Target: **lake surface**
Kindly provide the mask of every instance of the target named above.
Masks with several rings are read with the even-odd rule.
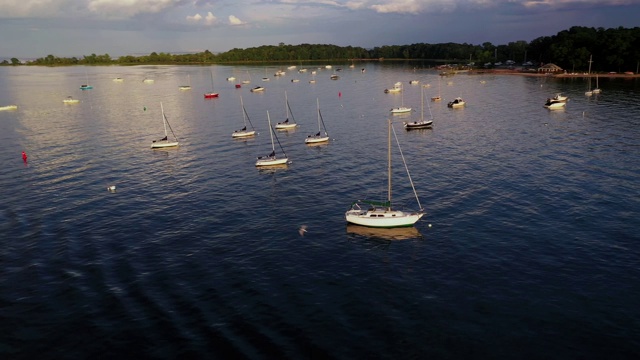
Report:
[[[18,111],[0,111],[0,357],[5,359],[60,358],[252,358],[422,359],[427,358],[635,359],[640,357],[640,114],[639,80],[599,79],[602,94],[586,98],[586,80],[462,74],[440,78],[437,71],[390,63],[364,63],[317,70],[315,85],[308,82],[313,75],[285,69],[286,76],[273,77],[278,67],[182,66],[89,67],[0,67],[0,106],[18,104]],[[396,132],[426,215],[414,228],[386,231],[348,226],[343,215],[353,200],[366,197],[383,200],[386,192],[386,148],[388,110],[403,103],[416,111],[406,116],[393,116]],[[292,163],[284,168],[258,170],[255,158],[271,151],[266,112],[274,123],[285,119],[285,91],[299,128],[276,134]],[[409,209],[418,208],[397,151],[394,147],[394,200]],[[400,122],[420,119],[420,85],[426,84],[425,98],[442,93],[442,103],[425,102],[425,117],[434,117],[434,129],[406,132]],[[150,150],[151,141],[164,136],[160,102],[181,146],[169,151]],[[316,100],[332,141],[325,146],[305,146],[304,137],[317,131]],[[231,133],[243,126],[240,96],[259,135],[249,140],[232,140]],[[549,111],[541,105],[558,91],[571,97],[565,110]],[[468,102],[464,109],[448,109],[446,103],[459,95]],[[404,84],[403,95],[382,92],[398,81]],[[202,95],[213,87],[221,97],[205,100]],[[61,102],[69,95],[81,101],[73,106]],[[264,93],[250,93],[250,87],[265,85]],[[236,89],[234,84],[250,78],[252,83]],[[177,88],[189,82],[193,89],[184,92]],[[78,90],[88,82],[94,90]]]

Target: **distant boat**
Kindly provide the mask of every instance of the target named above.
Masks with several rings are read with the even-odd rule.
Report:
[[[117,77],[112,80],[115,82],[123,82],[124,80],[123,78]]]
[[[265,88],[261,86],[257,86],[253,88],[249,91],[254,92],[261,92],[265,90]]]
[[[211,71],[210,70],[211,88],[212,88],[211,92],[205,93],[204,96],[205,99],[218,98],[220,93],[214,92],[213,88],[214,90],[213,76]]]
[[[154,79],[146,78],[143,81],[143,83],[145,83],[149,84],[154,83]]]
[[[400,82],[396,82],[392,88],[388,88],[384,90],[384,93],[400,93],[402,90],[402,83]]]
[[[412,108],[404,106],[403,100],[404,94],[402,90],[402,86],[401,82],[396,84],[401,84],[397,87],[400,89],[401,97],[401,106],[394,108],[393,108],[389,111],[393,114],[400,114],[410,112],[412,111]]]
[[[408,122],[403,123],[406,130],[423,129],[432,127],[433,123],[433,116],[429,104],[428,104],[430,115],[430,119],[426,120],[424,118],[424,85],[421,89],[421,117],[420,121]]]
[[[80,89],[83,90],[88,90],[93,89],[93,86],[91,85],[89,85],[88,76],[87,72],[86,75],[87,83],[80,86]]]
[[[588,88],[586,92],[585,93],[586,96],[592,96],[594,92],[591,89],[591,75],[590,75],[592,60],[592,55],[590,55],[588,75],[589,75],[588,80]]]
[[[230,81],[234,81],[237,79],[233,76],[229,77],[225,80]]]
[[[330,77],[331,80],[338,80],[339,78],[339,76],[335,74],[332,74]]]
[[[411,80],[410,79],[409,84],[414,85],[415,85],[419,84],[419,80]]]
[[[188,73],[188,83],[187,85],[183,85],[179,86],[179,89],[182,90],[191,90],[191,87],[190,76]]]
[[[63,99],[63,103],[68,104],[72,104],[79,103],[80,101],[79,99],[75,99],[71,96],[69,96],[65,99]]]
[[[18,106],[16,105],[8,105],[4,106],[0,106],[0,111],[18,110]]]
[[[272,147],[272,152],[266,156],[262,156],[258,157],[255,166],[258,167],[270,166],[287,164],[289,160],[284,151],[278,140],[278,143],[283,154],[283,157],[278,158],[276,154],[275,149],[274,136],[277,138],[273,129],[271,126],[269,112],[267,109],[267,114],[270,134]]]
[[[433,97],[431,97],[431,101],[437,102],[442,100],[441,93],[441,79],[442,78],[438,77],[438,95]]]
[[[289,105],[286,90],[285,92],[285,112],[286,116],[284,121],[276,124],[275,128],[279,130],[287,130],[295,128],[298,126]],[[291,116],[292,121],[288,120]]]
[[[466,103],[461,97],[457,97],[452,101],[447,104],[448,107],[453,108],[463,107],[467,104]]]
[[[158,148],[162,148],[177,147],[179,144],[178,140],[168,122],[168,120],[164,113],[162,102],[160,102],[163,121],[165,137],[161,139],[152,141],[151,148],[157,149]],[[167,127],[169,128],[173,136],[174,140],[169,140],[168,137]]]
[[[242,97],[240,97],[241,107],[243,118],[244,127],[242,129],[234,131],[234,133],[232,133],[232,138],[244,138],[254,136],[256,132],[252,124],[244,106],[243,103]],[[250,126],[251,126],[251,130],[247,130],[247,122],[249,122]]]
[[[320,111],[319,104],[319,99],[317,99],[317,110],[318,126],[319,130],[316,134],[312,135],[308,135],[304,142],[307,144],[312,144],[325,142],[329,142],[329,137]]]
[[[348,223],[364,226],[382,228],[411,227],[424,216],[424,212],[421,206],[407,167],[401,150],[400,151],[410,183],[419,206],[420,210],[416,212],[408,212],[394,209],[392,205],[391,137],[392,131],[395,136],[391,119],[388,119],[388,128],[387,175],[387,197],[386,201],[357,200],[352,203],[350,208],[345,214],[345,218]],[[395,138],[399,148],[400,146],[396,136]]]
[[[566,101],[555,100],[550,98],[549,98],[543,106],[549,110],[553,110],[564,109],[565,105],[566,105]]]
[[[251,83],[251,78],[249,73],[247,70],[247,79],[244,80],[240,83],[244,84],[248,84]]]
[[[560,102],[564,102],[568,101],[568,97],[567,96],[563,96],[561,93],[557,93],[551,100],[559,101]]]
[[[598,85],[598,76],[596,73],[596,86],[592,91],[593,94],[600,94],[601,92],[601,90]]]

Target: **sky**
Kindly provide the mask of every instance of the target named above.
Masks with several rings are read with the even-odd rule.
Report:
[[[176,53],[210,51],[217,53],[239,48],[284,44],[329,44],[370,48],[387,45],[403,45],[415,43],[467,43],[477,45],[489,42],[497,46],[520,40],[530,41],[542,36],[551,36],[575,26],[612,28],[640,26],[640,0],[0,0],[0,58],[37,58],[49,55],[68,57],[95,54],[108,54],[114,57],[125,55],[144,55],[154,52]]]

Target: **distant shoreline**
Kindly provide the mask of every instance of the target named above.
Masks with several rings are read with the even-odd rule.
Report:
[[[463,71],[470,75],[484,75],[488,74],[493,75],[517,75],[533,77],[543,77],[566,78],[585,78],[597,76],[601,78],[635,78],[640,77],[640,74],[610,73],[590,73],[592,74],[576,73],[572,74],[568,73],[553,74],[536,72],[528,72],[519,70],[505,69],[479,69],[475,70]]]

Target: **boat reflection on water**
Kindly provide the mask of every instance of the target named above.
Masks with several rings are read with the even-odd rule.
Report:
[[[362,236],[374,239],[386,240],[390,241],[414,239],[417,238],[422,238],[422,235],[417,228],[413,227],[387,228],[375,228],[351,224],[347,224],[347,233],[350,234]]]
[[[272,165],[264,167],[260,167],[256,168],[258,169],[260,174],[272,174],[280,171],[284,171],[288,170],[288,163],[286,164],[282,164]]]

